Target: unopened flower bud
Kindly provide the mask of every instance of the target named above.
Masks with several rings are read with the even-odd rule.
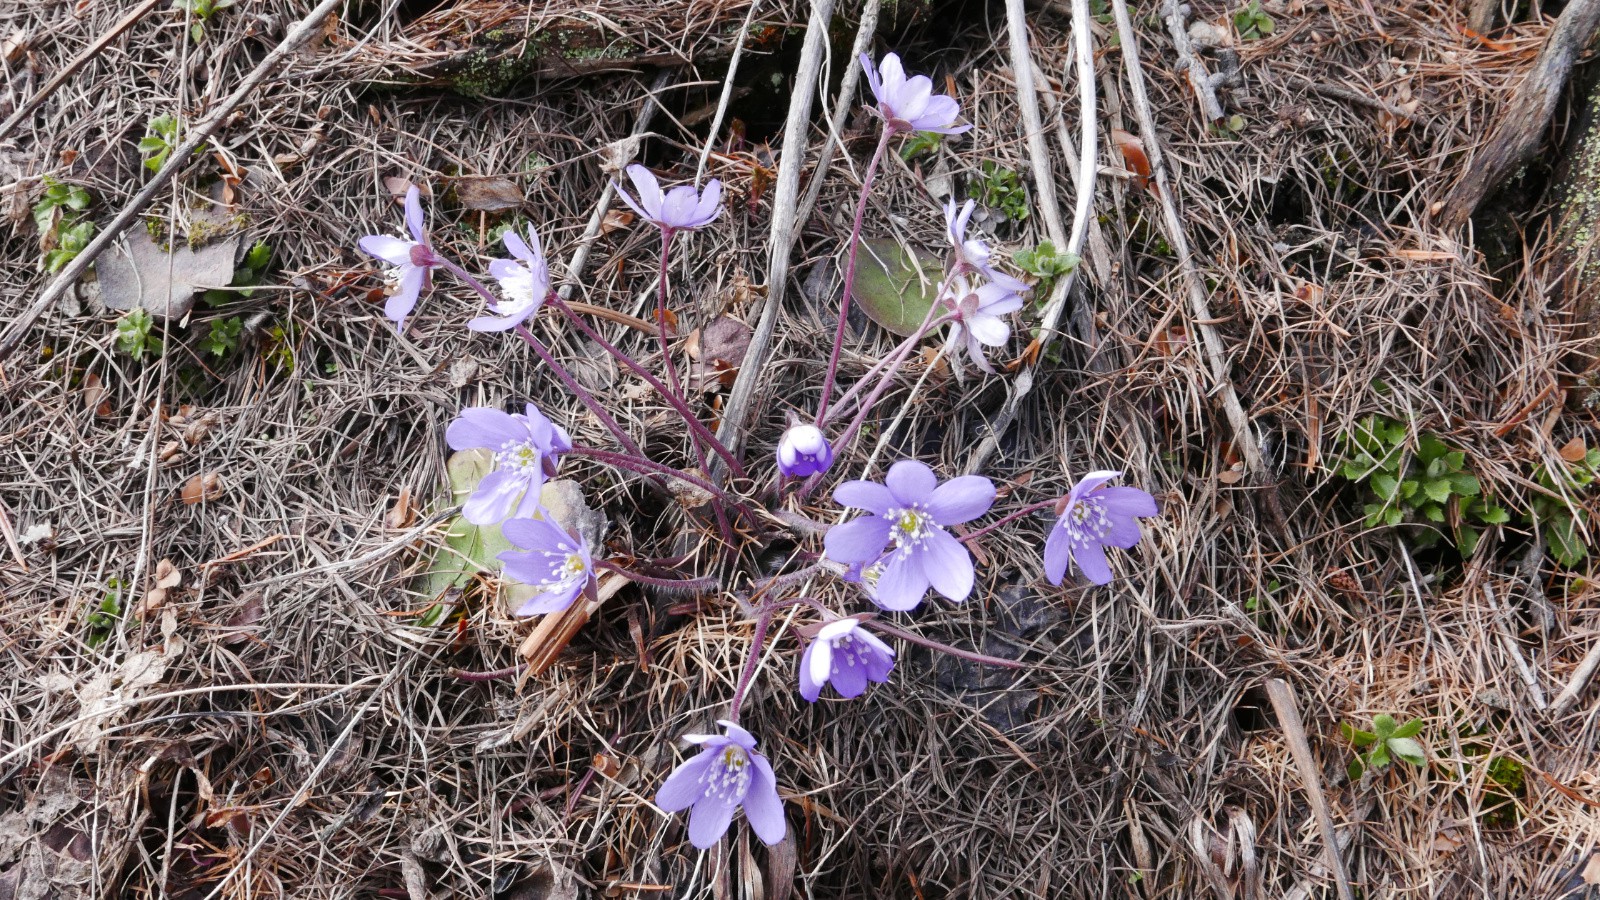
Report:
[[[809,424],[798,424],[789,428],[779,442],[776,455],[779,468],[785,477],[802,478],[827,471],[833,462],[833,450],[819,428]]]

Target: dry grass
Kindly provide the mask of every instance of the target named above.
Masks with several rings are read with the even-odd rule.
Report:
[[[1096,208],[1114,250],[1115,277],[1082,289],[1098,338],[1069,334],[989,472],[1017,504],[1054,495],[1087,469],[1116,466],[1163,498],[1166,511],[1111,588],[1047,588],[1037,567],[1042,518],[984,541],[979,595],[960,608],[935,600],[903,624],[940,639],[1036,664],[1019,675],[909,649],[894,681],[854,703],[801,704],[789,684],[798,648],[784,622],[746,711],[788,790],[800,891],[816,897],[1096,897],[1333,896],[1300,781],[1259,684],[1272,675],[1294,684],[1355,883],[1367,897],[1562,897],[1600,833],[1594,690],[1561,718],[1535,710],[1514,653],[1554,697],[1600,628],[1586,574],[1524,567],[1524,538],[1508,532],[1468,568],[1408,553],[1404,533],[1362,530],[1357,500],[1325,466],[1337,435],[1366,413],[1388,414],[1458,443],[1496,496],[1526,503],[1531,467],[1575,436],[1597,444],[1592,415],[1563,412],[1568,370],[1588,349],[1536,265],[1496,274],[1427,226],[1428,212],[1545,31],[1518,23],[1490,45],[1462,33],[1459,9],[1413,0],[1378,7],[1392,43],[1370,34],[1357,8],[1290,3],[1271,38],[1241,46],[1244,84],[1228,101],[1248,122],[1238,138],[1207,133],[1148,8],[1133,10],[1175,183],[1244,404],[1279,470],[1275,488],[1233,484],[1227,440],[1152,197],[1105,176]],[[447,514],[442,431],[461,405],[537,402],[588,444],[609,439],[515,344],[464,332],[473,296],[443,280],[403,337],[384,322],[356,236],[398,227],[384,176],[429,182],[436,237],[472,269],[494,253],[478,215],[452,204],[448,176],[515,175],[555,257],[568,259],[602,189],[604,148],[628,136],[652,72],[612,71],[525,85],[491,101],[351,78],[425,69],[442,15],[403,29],[368,6],[243,111],[218,144],[250,173],[237,199],[251,238],[271,243],[283,267],[274,286],[170,329],[160,360],[137,362],[116,351],[110,316],[58,308],[2,371],[0,509],[18,534],[48,523],[54,537],[0,558],[0,647],[13,673],[0,700],[0,832],[0,879],[56,865],[59,897],[539,897],[547,879],[576,878],[583,896],[764,896],[744,880],[775,865],[758,844],[703,858],[649,801],[684,732],[707,728],[729,698],[751,626],[729,597],[686,602],[627,589],[604,607],[552,670],[527,682],[460,683],[447,669],[509,666],[526,628],[474,595],[447,628],[419,628],[414,583]],[[103,222],[146,176],[133,147],[154,114],[200,115],[311,3],[264,0],[221,13],[198,49],[171,13],[154,14],[85,69],[4,148],[10,232],[0,321],[16,314],[45,281],[27,211],[45,174],[86,186]],[[870,234],[939,245],[938,189],[976,193],[983,161],[1027,171],[1000,17],[968,3],[896,36],[912,68],[949,73],[977,131],[906,167],[892,158],[869,217]],[[799,288],[781,322],[750,446],[769,447],[787,408],[814,408],[837,291],[837,258],[870,135],[852,132],[796,253]],[[715,228],[688,240],[675,268],[677,313],[691,324],[720,313],[755,320],[769,212],[757,180],[766,150],[745,147],[712,156],[734,204]],[[912,368],[883,408],[908,413],[884,450],[959,467],[1004,397],[999,383]],[[706,553],[700,521],[581,461],[566,469],[612,517],[612,545],[646,556]],[[686,466],[689,451],[670,409],[546,317],[538,327],[653,455]],[[108,27],[118,10],[14,2],[0,7],[0,33],[28,36],[31,54],[7,62],[14,97]],[[653,235],[624,226],[597,240],[574,298],[643,316],[656,263]],[[1347,782],[1339,722],[1422,716],[1432,764]],[[644,157],[658,168],[690,173],[703,136],[679,121],[715,98],[721,70],[686,70],[669,86]],[[88,617],[115,578],[141,598],[165,559],[184,576],[161,609],[90,647]],[[706,30],[678,35],[652,18],[634,40],[658,53],[714,48],[747,5],[673,4]],[[111,729],[58,734],[121,677],[140,702]],[[1031,22],[1038,63],[1053,78],[1068,70],[1068,21],[1048,7]],[[1118,53],[1099,35],[1103,122],[1128,129]],[[211,319],[237,315],[250,323],[241,350],[219,363],[196,348]],[[1312,89],[1318,83],[1420,107],[1410,124]],[[1009,252],[1038,242],[1037,217],[985,226]],[[889,343],[873,328],[846,347],[846,373],[860,373]],[[1491,756],[1520,762],[1526,782],[1507,798],[1488,780]],[[222,495],[193,507],[178,498],[190,478],[219,473]],[[423,508],[410,523],[385,521],[403,489]],[[606,335],[647,357],[653,343],[609,324]],[[1257,858],[1253,874],[1227,855],[1228,838]],[[818,595],[861,606],[841,585],[819,584]],[[1061,196],[1072,184],[1056,146]]]

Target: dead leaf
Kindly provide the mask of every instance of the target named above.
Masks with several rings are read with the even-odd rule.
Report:
[[[223,490],[222,480],[218,472],[210,472],[202,475],[193,476],[184,485],[181,490],[181,499],[187,505],[194,505],[204,501],[211,501],[220,497]]]
[[[1114,144],[1120,151],[1128,168],[1136,174],[1135,183],[1141,190],[1147,189],[1152,173],[1151,165],[1141,139],[1131,133],[1118,129],[1112,129],[1111,136]]]
[[[102,747],[107,733],[136,707],[130,702],[163,679],[170,661],[168,656],[157,650],[145,650],[128,655],[115,671],[102,671],[76,689],[81,709],[77,723],[68,731],[64,741],[65,746],[77,745],[86,756],[96,754]]]
[[[1324,288],[1312,283],[1304,282],[1297,287],[1293,296],[1299,301],[1315,307],[1320,306],[1325,293]]]
[[[592,766],[600,776],[613,780],[621,771],[621,766],[615,757],[602,753],[593,755]]]
[[[384,518],[385,527],[394,530],[400,530],[409,526],[415,517],[415,512],[411,504],[411,492],[409,486],[403,486],[400,491],[397,499],[393,506],[388,510]]]
[[[406,196],[413,184],[409,179],[398,176],[387,176],[382,179],[382,184],[393,200],[402,200]]]
[[[716,385],[730,388],[747,352],[754,331],[741,320],[726,316],[720,316],[703,329],[696,329],[689,337],[686,349],[695,364],[691,372],[690,389],[700,391],[714,389]]]
[[[457,197],[462,207],[473,210],[491,212],[517,208],[523,205],[525,198],[524,192],[514,179],[506,177],[459,178],[455,183]]]
[[[28,48],[30,43],[27,33],[20,28],[13,27],[0,44],[0,56],[7,64],[14,64]]]
[[[1600,884],[1600,852],[1591,854],[1582,871],[1581,876],[1585,884],[1590,885],[1595,885]]]
[[[614,209],[607,212],[603,219],[600,232],[604,235],[608,235],[620,229],[629,227],[636,218],[635,214],[627,210]]]
[[[1229,468],[1218,474],[1218,479],[1222,484],[1229,485],[1236,484],[1242,480],[1243,476],[1243,472],[1234,468]]]
[[[95,264],[103,303],[109,309],[123,311],[143,308],[155,316],[180,319],[193,308],[196,292],[203,289],[226,287],[232,282],[240,235],[236,233],[194,250],[180,239],[174,242],[173,253],[166,252],[156,245],[147,229],[136,227],[128,231],[125,238],[107,250]]]
[[[42,545],[52,543],[54,538],[53,524],[46,522],[41,522],[30,526],[22,531],[18,538],[20,545],[25,546],[37,543]]]
[[[1577,463],[1582,461],[1587,453],[1586,445],[1582,437],[1575,437],[1560,448],[1559,455],[1563,460],[1569,463]]]
[[[85,408],[93,411],[96,416],[104,417],[112,414],[112,406],[107,398],[108,390],[104,387],[101,377],[94,373],[88,373],[83,380],[83,399]]]

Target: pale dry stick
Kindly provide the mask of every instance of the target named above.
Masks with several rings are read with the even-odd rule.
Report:
[[[1326,862],[1335,877],[1335,884],[1340,900],[1354,900],[1353,893],[1339,847],[1338,838],[1328,806],[1320,784],[1320,776],[1307,741],[1304,728],[1292,689],[1286,681],[1278,678],[1270,678],[1265,685],[1299,771],[1308,800],[1322,835]]]
[[[1512,658],[1523,682],[1536,708],[1542,712],[1549,708],[1541,686],[1522,654],[1514,636],[1505,621],[1510,611],[1500,606],[1491,586],[1486,581],[1481,587],[1488,603],[1493,621],[1505,650]]]
[[[849,112],[855,105],[855,98],[863,72],[859,56],[867,52],[875,35],[882,0],[869,0],[862,10],[857,33],[846,67],[832,115],[827,119],[828,135],[820,152],[806,196],[799,205],[796,218],[798,222],[808,221],[827,181],[826,174],[832,162],[833,155],[842,142],[840,135]]]
[[[0,535],[2,533],[6,543],[22,572],[27,575],[30,571],[23,553],[18,542],[3,501],[0,501]]]
[[[1098,165],[1096,160],[1097,120],[1088,0],[1073,0],[1073,33],[1080,108],[1080,154],[1075,175],[1075,206],[1071,232],[1067,232],[1060,217],[1044,126],[1040,112],[1031,51],[1028,40],[1026,14],[1022,0],[1007,0],[1006,5],[1012,67],[1040,209],[1053,242],[1075,256],[1080,253],[1089,230]],[[1007,400],[967,464],[966,471],[971,474],[981,470],[1016,417],[1020,404],[1033,388],[1038,365],[1052,339],[1077,277],[1076,269],[1057,282],[1040,323],[1040,346],[1033,362],[1021,370],[1013,380]]]
[[[131,10],[108,31],[89,45],[54,75],[26,101],[20,104],[14,112],[0,126],[0,139],[6,138],[18,125],[90,60],[97,55],[154,7],[162,0],[145,0]]]
[[[1217,392],[1233,433],[1234,442],[1249,473],[1263,479],[1268,469],[1231,379],[1220,336],[1211,324],[1215,319],[1209,308],[1204,282],[1196,268],[1183,224],[1179,215],[1161,149],[1139,59],[1136,38],[1125,0],[1112,0],[1123,57],[1125,61],[1131,97],[1140,127],[1141,138],[1150,163],[1162,208],[1169,241],[1177,253],[1179,266],[1187,286],[1194,325],[1200,333]]]
[[[129,698],[109,707],[89,711],[18,746],[0,757],[0,767],[57,736],[66,733],[79,725],[110,714],[126,710],[139,705],[194,695],[232,691],[261,690],[334,689],[329,697],[358,688],[383,676],[375,674],[347,684],[296,682],[214,685],[183,689],[140,697]]]
[[[1600,668],[1600,639],[1597,639],[1580,662],[1569,681],[1550,706],[1550,714],[1557,716],[1562,715],[1576,701]]]
[[[195,127],[184,142],[172,151],[167,161],[88,245],[65,267],[32,304],[0,338],[0,362],[9,356],[40,317],[54,305],[91,265],[122,233],[178,172],[190,164],[195,153],[243,101],[248,98],[277,66],[295,53],[302,44],[318,33],[323,20],[342,4],[343,0],[324,0],[289,32],[276,48],[263,59],[217,107],[207,119]]]
[[[791,250],[798,234],[797,201],[801,170],[805,161],[810,116],[834,5],[833,0],[814,0],[812,7],[784,130],[784,138],[774,192],[772,224],[770,235],[766,301],[724,410],[717,438],[735,455],[739,454],[744,435],[744,422],[764,367],[788,283]],[[726,470],[719,462],[712,473],[714,482],[726,476]]]
[[[1200,57],[1193,51],[1186,22],[1188,7],[1182,0],[1165,0],[1162,12],[1172,38],[1178,58],[1176,68],[1185,75],[1196,97],[1207,126],[1213,125],[1222,120],[1225,114],[1215,92],[1215,87],[1224,80],[1224,76],[1209,73]]]
[[[697,189],[700,187],[712,148],[717,139],[732,93],[734,80],[754,16],[762,0],[753,0],[748,10],[733,48],[716,110],[710,124],[706,139],[699,156],[694,183]]]
[[[616,183],[607,177],[600,197],[566,266],[569,278],[568,283],[557,290],[558,295],[565,300],[570,299],[574,285],[579,279],[593,245],[599,236],[606,215],[615,196]],[[638,139],[648,130],[659,105],[656,97],[666,86],[670,79],[670,70],[663,70],[653,82],[630,135],[630,139]]]

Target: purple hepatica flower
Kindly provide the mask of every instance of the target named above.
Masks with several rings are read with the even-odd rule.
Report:
[[[692,844],[702,850],[711,848],[728,830],[734,810],[742,806],[753,831],[766,845],[776,845],[784,839],[787,828],[773,770],[766,758],[755,751],[756,740],[749,732],[731,721],[721,720],[727,735],[685,735],[684,739],[703,748],[698,754],[677,767],[659,789],[656,802],[663,810],[674,812],[693,807],[689,819],[689,837]]]
[[[972,125],[954,125],[960,111],[957,101],[946,95],[932,95],[932,82],[927,76],[919,75],[907,78],[897,54],[888,53],[876,68],[867,54],[863,53],[860,58],[879,111],[891,133],[922,131],[951,135],[963,133],[971,129]]]
[[[559,612],[568,608],[583,593],[592,592],[594,581],[593,563],[587,544],[545,519],[519,518],[506,521],[501,530],[508,541],[523,550],[502,552],[496,557],[503,563],[506,576],[539,590],[515,612],[519,616],[532,616]]]
[[[525,241],[513,231],[507,230],[503,237],[506,248],[521,262],[496,258],[490,262],[489,272],[499,283],[503,299],[491,306],[494,315],[477,317],[468,322],[468,328],[480,332],[505,331],[520,325],[537,312],[551,290],[549,271],[537,232],[530,225],[527,231],[529,240]]]
[[[833,462],[833,450],[820,429],[811,424],[798,424],[790,427],[781,438],[776,451],[778,467],[786,478],[806,477],[827,471]]]
[[[680,185],[663,194],[655,175],[643,165],[634,164],[627,167],[626,171],[639,196],[637,202],[626,190],[618,189],[622,198],[638,215],[667,232],[699,229],[711,223],[719,216],[722,185],[718,179],[709,179],[702,194],[691,185]]]
[[[967,548],[945,531],[946,527],[969,521],[987,513],[996,495],[993,483],[980,476],[960,476],[940,486],[932,469],[915,460],[903,460],[891,466],[883,485],[866,481],[849,481],[835,489],[833,497],[841,505],[869,510],[870,514],[833,527],[825,535],[826,557],[847,565],[883,564],[874,591],[868,591],[874,602],[888,610],[910,610],[917,606],[930,586],[951,601],[962,602],[974,586],[974,567]],[[892,540],[894,547],[886,556],[883,552]]]
[[[393,266],[385,275],[386,292],[388,296],[384,314],[400,328],[417,303],[420,291],[429,284],[431,269],[439,263],[427,238],[418,188],[414,185],[408,189],[405,199],[405,220],[413,240],[409,241],[385,235],[371,235],[360,238],[359,246],[365,252]]]
[[[1157,503],[1149,493],[1132,487],[1104,487],[1105,482],[1122,475],[1117,471],[1095,471],[1086,476],[1075,485],[1065,499],[1060,517],[1048,536],[1044,550],[1045,570],[1052,584],[1061,585],[1070,559],[1091,582],[1103,585],[1113,580],[1103,547],[1132,548],[1142,537],[1136,518],[1158,515]]]
[[[825,624],[803,654],[798,675],[800,693],[808,702],[816,702],[825,683],[831,682],[841,697],[849,699],[860,696],[866,689],[868,681],[882,683],[887,681],[894,662],[895,652],[885,643],[862,627],[857,618],[843,618]]]
[[[554,475],[558,456],[572,449],[571,439],[565,431],[546,418],[530,403],[525,414],[509,414],[497,409],[482,407],[466,408],[448,428],[446,434],[447,443],[454,450],[482,448],[494,451],[495,469],[481,480],[464,505],[463,517],[474,525],[495,525],[510,516],[529,517],[539,509],[540,492],[546,478]]]
[[[1004,345],[1010,338],[1010,326],[1002,317],[1021,308],[1024,302],[1019,295],[993,282],[974,286],[966,277],[952,276],[941,288],[942,295],[953,308],[956,319],[951,325],[951,335],[958,351],[964,348],[975,364],[986,373],[993,374],[994,370],[985,358],[983,346],[997,347]]]
[[[958,211],[953,196],[947,203],[944,211],[947,224],[947,235],[956,254],[956,262],[953,273],[957,275],[978,274],[1006,292],[1019,295],[1029,292],[1030,288],[1025,282],[994,268],[991,262],[992,252],[985,242],[975,239],[966,239],[966,227],[977,205],[970,198]]]

